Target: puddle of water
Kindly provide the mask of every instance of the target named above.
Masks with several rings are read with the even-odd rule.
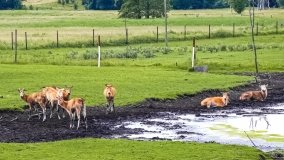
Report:
[[[251,138],[258,148],[264,151],[268,151],[276,149],[284,149],[284,127],[281,126],[284,121],[284,104],[280,104],[260,109],[242,109],[243,115],[238,115],[230,111],[222,111],[210,114],[203,114],[196,116],[192,114],[186,114],[178,115],[171,113],[161,113],[161,118],[149,119],[145,120],[142,122],[124,122],[116,127],[124,126],[125,128],[134,129],[141,129],[144,131],[138,134],[118,135],[114,137],[126,137],[132,139],[146,140],[149,139],[167,139],[177,141],[189,141],[208,142],[212,141],[225,144],[236,144],[253,146],[247,135]],[[274,114],[268,114],[268,112]]]

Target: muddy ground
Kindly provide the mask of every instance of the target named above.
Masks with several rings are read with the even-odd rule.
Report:
[[[260,108],[265,106],[284,102],[284,73],[261,73],[260,78],[262,84],[268,84],[268,96],[265,102],[240,102],[238,98],[241,92],[248,90],[258,90],[258,84],[254,83],[247,85],[230,89],[230,104],[224,108],[211,108],[209,109],[200,107],[200,101],[206,97],[216,95],[221,95],[221,91],[217,90],[212,90],[206,91],[193,95],[182,95],[175,99],[169,99],[161,100],[152,98],[144,100],[144,101],[131,106],[117,107],[115,114],[105,114],[105,108],[97,106],[87,108],[88,129],[84,130],[84,124],[82,123],[79,130],[69,129],[69,119],[68,115],[65,119],[59,120],[54,116],[52,119],[47,118],[44,123],[35,116],[29,121],[27,119],[27,112],[5,111],[0,111],[0,142],[19,142],[23,143],[28,142],[39,142],[52,141],[84,137],[93,137],[98,138],[102,137],[106,138],[110,138],[116,135],[123,135],[129,133],[138,133],[142,130],[131,130],[124,127],[114,127],[125,121],[142,121],[145,119],[158,117],[160,112],[192,113],[197,115],[206,112],[216,112],[216,110],[225,110],[245,108]]]

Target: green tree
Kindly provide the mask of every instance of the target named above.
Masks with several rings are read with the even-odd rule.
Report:
[[[123,0],[115,0],[115,9],[120,9],[123,3]]]
[[[247,4],[247,0],[230,0],[230,4],[232,8],[233,8],[236,13],[240,14],[244,11],[246,6],[247,6],[248,2]]]
[[[0,0],[0,10],[7,9],[21,9],[22,7],[22,1],[20,0]]]
[[[115,1],[113,0],[82,0],[85,2],[83,2],[87,9],[102,10],[109,10],[114,9],[115,5]]]
[[[284,6],[284,0],[277,0],[277,2],[279,5],[279,6],[283,8]]]
[[[124,0],[120,10],[119,11],[119,16],[122,18],[126,18],[124,17],[130,18],[134,18],[138,19],[145,18],[150,18],[150,17],[154,18],[163,17],[164,15],[164,0]],[[169,0],[167,0],[167,13],[170,9],[170,5]]]

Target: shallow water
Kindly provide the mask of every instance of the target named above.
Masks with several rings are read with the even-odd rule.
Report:
[[[130,139],[150,140],[155,139],[164,139],[178,141],[214,142],[226,144],[237,144],[242,145],[255,146],[263,151],[267,151],[277,149],[284,149],[284,129],[283,125],[284,121],[284,104],[277,104],[279,105],[265,107],[260,109],[245,109],[241,110],[241,114],[235,114],[233,110],[223,110],[210,114],[201,114],[197,116],[193,114],[177,114],[165,112],[166,113],[160,113],[160,118],[150,119],[146,119],[141,122],[131,122],[127,121],[115,127],[120,127],[122,126],[126,128],[136,130],[138,129],[143,131],[137,134],[118,135],[114,137],[126,137]]]

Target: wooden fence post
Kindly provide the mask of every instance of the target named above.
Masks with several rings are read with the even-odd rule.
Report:
[[[233,37],[235,37],[235,23],[233,23]]]
[[[17,30],[15,30],[15,56],[14,63],[17,63]]]
[[[26,50],[28,50],[28,46],[27,37],[27,32],[25,32],[25,42]]]
[[[156,36],[156,40],[158,44],[159,41],[159,29],[157,25]]]
[[[209,40],[211,37],[211,27],[209,23]]]
[[[93,46],[95,46],[95,37],[94,28],[93,31]]]
[[[129,43],[128,40],[128,28],[126,28],[126,42],[124,43],[128,44]]]
[[[184,27],[184,40],[186,40],[187,32],[186,28],[187,28],[186,24]]]
[[[278,34],[278,21],[276,21],[276,34]]]
[[[256,24],[256,35],[258,35],[258,21]]]
[[[59,46],[59,34],[57,29],[57,49]]]
[[[14,50],[14,35],[12,31],[11,33],[11,38],[12,50]]]

